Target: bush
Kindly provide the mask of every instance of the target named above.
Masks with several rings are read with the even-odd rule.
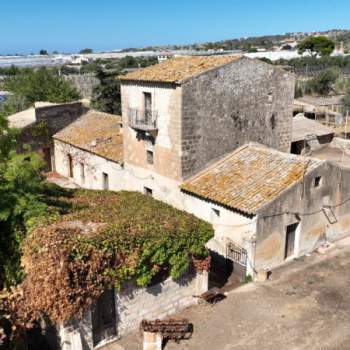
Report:
[[[311,94],[328,95],[331,91],[335,90],[333,88],[335,83],[339,76],[339,70],[335,68],[330,68],[326,69],[320,73],[314,78],[309,80],[306,84],[305,89],[306,94]]]
[[[57,76],[51,71],[44,67],[37,70],[30,69],[21,71],[21,73],[9,78],[5,83],[5,88],[13,93],[26,99],[31,104],[38,101],[44,101],[56,103],[61,103],[73,101],[79,99],[80,95],[76,88],[72,84]]]

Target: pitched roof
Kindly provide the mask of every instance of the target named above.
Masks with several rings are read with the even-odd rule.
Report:
[[[180,83],[186,79],[197,75],[204,72],[232,62],[242,57],[239,55],[224,55],[220,56],[185,56],[169,59],[159,64],[153,65],[138,71],[132,72],[124,76],[120,77],[120,80],[125,81],[146,81],[157,82]]]
[[[319,136],[334,134],[334,131],[318,122],[305,117],[301,114],[293,117],[292,124],[292,142],[304,140],[306,136],[311,134]]]
[[[229,208],[251,215],[255,214],[264,206],[276,198],[281,192],[297,182],[302,178],[304,174],[312,170],[323,163],[319,160],[285,153],[254,143],[249,143],[239,148],[221,160],[195,176],[184,183],[181,187],[183,191],[217,203]]]
[[[123,137],[121,131],[121,117],[119,116],[109,114],[95,111],[89,111],[74,122],[53,136],[56,139],[82,149],[93,153],[107,159],[121,163],[123,160]]]
[[[295,100],[296,105],[299,102],[306,104],[317,106],[319,106],[340,105],[342,103],[341,101],[344,96],[344,95],[323,96],[310,96],[306,95],[302,97]]]
[[[9,126],[12,128],[16,128],[21,129],[26,127],[36,122],[36,118],[35,109],[32,107],[23,111],[13,114],[9,116],[8,117]]]

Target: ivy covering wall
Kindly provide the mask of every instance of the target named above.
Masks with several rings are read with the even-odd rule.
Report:
[[[113,286],[121,289],[126,281],[133,280],[139,286],[147,286],[157,274],[166,272],[176,280],[189,270],[193,258],[202,259],[208,255],[205,244],[215,234],[211,225],[189,214],[140,193],[123,191],[118,193],[99,191],[77,190],[69,197],[60,198],[61,206],[66,212],[62,215],[54,214],[33,222],[34,228],[24,243],[23,252],[23,263],[26,275],[24,280],[18,287],[3,298],[0,309],[7,310],[11,321],[19,327],[32,327],[36,321],[48,317],[53,323],[60,323],[81,316],[106,288]]]

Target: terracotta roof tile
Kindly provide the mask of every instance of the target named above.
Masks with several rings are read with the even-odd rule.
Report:
[[[186,56],[169,59],[161,63],[133,72],[121,77],[120,80],[125,81],[149,81],[158,82],[179,83],[186,79],[197,75],[201,73],[229,63],[239,59],[242,56],[236,55],[226,55],[222,56]]]
[[[280,152],[255,143],[250,143],[241,147],[220,161],[214,164],[202,172],[185,182],[181,187],[183,191],[190,193],[223,205],[230,208],[244,212],[248,214],[255,214],[265,205],[273,200],[284,190],[301,179],[304,174],[312,170],[323,163],[319,160]]]
[[[53,136],[56,139],[76,147],[83,149],[110,160],[121,163],[123,160],[123,137],[121,131],[121,117],[119,116],[109,114],[95,111],[89,111],[74,122]]]

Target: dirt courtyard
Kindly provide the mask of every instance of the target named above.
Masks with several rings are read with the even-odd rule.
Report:
[[[315,253],[310,256],[298,259],[273,272],[269,281],[262,283],[251,283],[230,292],[224,300],[215,305],[202,305],[191,307],[183,311],[175,316],[188,318],[194,327],[194,332],[190,340],[184,340],[177,344],[169,341],[164,350],[257,350],[319,350],[350,350],[350,237],[337,243],[323,255]],[[135,333],[124,338],[115,345],[109,344],[108,349],[120,349],[117,344],[128,350],[142,350],[142,340],[140,335]]]

